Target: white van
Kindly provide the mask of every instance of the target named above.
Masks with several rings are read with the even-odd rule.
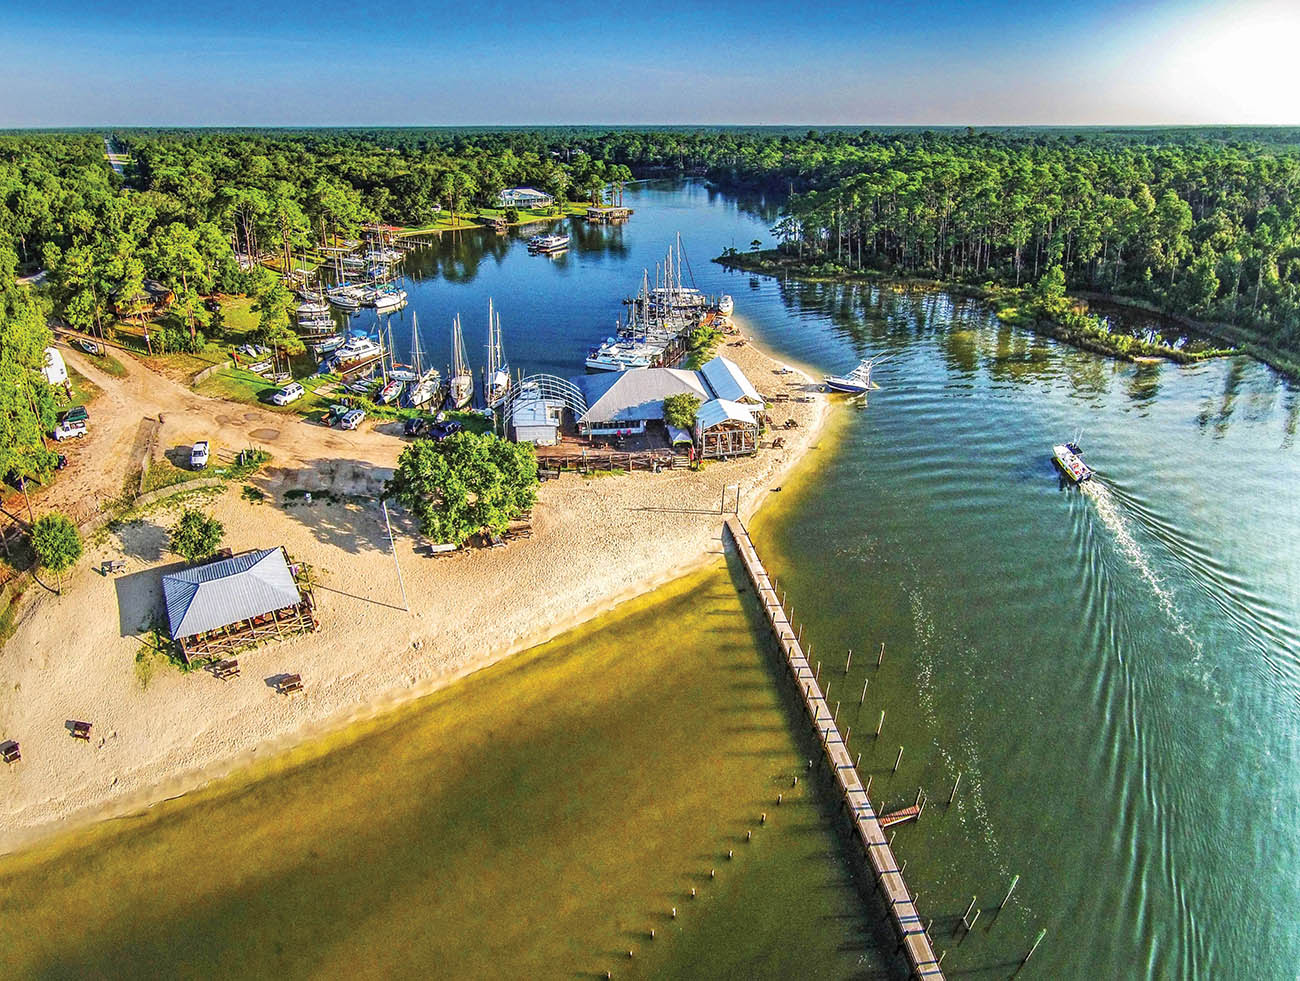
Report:
[[[299,383],[291,382],[273,394],[271,400],[275,405],[284,406],[302,397],[306,392]]]

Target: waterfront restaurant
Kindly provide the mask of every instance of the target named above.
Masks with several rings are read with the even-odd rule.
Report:
[[[503,208],[507,207],[526,208],[539,208],[550,207],[554,201],[553,195],[527,187],[516,187],[503,190],[499,196],[499,206]]]
[[[701,406],[697,413],[695,430],[701,458],[721,458],[755,453],[758,447],[759,427],[752,407],[741,403],[723,399],[715,399]]]

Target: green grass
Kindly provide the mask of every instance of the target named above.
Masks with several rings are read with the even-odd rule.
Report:
[[[271,394],[283,386],[271,382],[259,375],[241,368],[228,367],[211,375],[194,387],[198,393],[232,401],[255,404],[275,412],[306,415],[327,411],[332,399],[320,393],[320,389],[327,387],[338,380],[332,376],[311,375],[296,379],[306,389],[306,394],[298,400],[286,406],[278,406],[269,401]]]
[[[149,492],[182,483],[203,475],[177,467],[169,459],[164,459],[151,461],[145,474],[143,484],[143,493]]]
[[[804,769],[816,747],[761,630],[752,594],[737,595],[732,568],[718,565],[623,606],[570,634],[492,667],[415,704],[257,764],[251,769],[118,821],[104,822],[0,860],[0,942],[11,977],[180,976],[311,978],[402,977],[649,977],[885,977],[892,962],[873,947],[862,902],[845,870],[845,848],[829,829],[836,803]],[[239,684],[260,685],[276,659],[253,654]]]
[[[256,298],[243,296],[221,296],[220,306],[226,339],[231,344],[238,345],[246,342],[247,336],[258,329],[260,313],[254,309],[257,303]]]

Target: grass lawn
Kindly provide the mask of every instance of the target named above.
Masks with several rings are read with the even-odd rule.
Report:
[[[298,400],[286,406],[278,406],[269,401],[271,394],[281,387],[254,373],[240,368],[226,368],[213,374],[196,386],[195,390],[200,393],[233,401],[258,404],[270,410],[285,413],[308,414],[327,410],[330,403],[330,397],[319,391],[338,381],[331,376],[312,375],[294,379],[305,388],[306,394]]]
[[[74,406],[87,406],[101,394],[101,389],[74,368],[69,365],[67,369],[68,377],[72,387],[72,396],[65,401],[60,390],[56,390],[56,404],[61,412]]]
[[[255,297],[221,295],[219,301],[226,342],[235,345],[246,343],[248,335],[258,329],[260,313],[255,309],[257,302]]]
[[[177,466],[165,458],[161,460],[151,461],[143,482],[143,492],[149,492],[197,478],[203,475]]]

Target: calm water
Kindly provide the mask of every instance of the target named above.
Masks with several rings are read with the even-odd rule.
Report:
[[[713,977],[887,977],[889,964],[849,876],[827,801],[809,780],[790,785],[814,750],[777,682],[781,668],[768,647],[752,593],[738,594],[739,571],[720,563],[549,643],[475,675],[437,695],[130,819],[103,823],[0,863],[0,976],[7,978],[364,978],[377,977],[494,978]]]
[[[921,824],[899,827],[896,848],[951,975],[1008,978],[1042,927],[1049,932],[1022,977],[1296,978],[1300,957],[1300,561],[1300,458],[1295,445],[1300,393],[1254,362],[1225,360],[1189,369],[1117,364],[1001,327],[974,305],[933,295],[797,284],[727,272],[707,261],[726,247],[769,238],[770,206],[733,200],[697,185],[647,184],[626,196],[637,215],[621,230],[574,227],[576,245],[561,259],[527,256],[522,240],[475,230],[448,236],[413,260],[412,304],[392,318],[400,351],[418,313],[424,346],[445,363],[450,316],[463,313],[472,360],[480,366],[488,296],[501,309],[507,352],[516,368],[578,374],[584,351],[607,333],[627,296],[680,230],[700,288],[733,294],[746,326],[789,359],[822,370],[845,370],[866,352],[894,352],[867,407],[847,400],[802,477],[789,481],[755,523],[755,534],[835,688],[843,692],[855,743],[887,712],[880,743],[860,742],[878,806],[910,803],[921,786],[931,799]],[[601,972],[688,875],[696,875],[787,776],[797,752],[768,667],[759,671],[752,623],[731,613],[708,620],[716,645],[691,655],[720,669],[704,675],[651,659],[642,675],[616,656],[628,645],[680,647],[682,618],[706,617],[727,591],[715,581],[706,603],[672,593],[671,613],[644,620],[638,634],[579,634],[589,657],[610,658],[600,705],[619,717],[647,713],[659,729],[612,728],[566,765],[581,740],[538,760],[528,738],[511,743],[492,771],[534,781],[544,800],[563,806],[566,782],[608,757],[633,764],[609,793],[628,796],[662,823],[626,827],[585,814],[602,797],[585,785],[564,817],[601,853],[597,862],[563,846],[521,878],[494,866],[470,913],[501,903],[502,890],[544,883],[540,900],[506,907],[527,924],[555,908],[555,929],[515,936],[526,962]],[[727,905],[631,965],[645,975],[751,976],[879,974],[880,965],[825,816],[810,801],[796,836],[772,847],[773,862]],[[387,862],[400,869],[452,832],[511,843],[511,809],[491,810],[484,797],[515,782],[457,781],[454,800],[492,812],[462,829],[444,804],[414,825],[395,818],[355,831],[382,871],[391,841],[416,837]],[[373,924],[403,899],[424,911],[444,880],[458,897],[473,874],[460,867],[410,877],[355,931],[351,919],[331,923],[331,974],[354,970]],[[699,758],[663,750],[702,697],[670,709],[652,698],[673,684],[735,699],[690,730]],[[542,686],[516,707],[508,700],[482,726],[499,735],[539,711],[555,733],[585,724],[551,705],[556,688]],[[1050,444],[1078,433],[1100,478],[1084,490],[1061,486],[1049,462]],[[303,867],[270,864],[243,889],[300,899]],[[432,720],[411,770],[471,753]],[[662,836],[681,844],[612,872],[608,845]],[[675,793],[709,790],[690,807],[659,811],[653,788],[681,770]],[[305,784],[304,800],[335,800],[354,779],[346,769]],[[368,785],[369,799],[404,800],[423,786],[400,784],[385,766]],[[164,858],[110,853],[124,882],[138,864],[155,876]],[[325,866],[328,879],[370,895],[341,860]],[[952,929],[974,894],[982,914],[969,937]],[[262,797],[258,841],[286,834]],[[519,851],[546,847],[567,823],[532,832]],[[721,797],[716,825],[685,818]],[[503,693],[518,681],[506,668],[484,682]],[[489,972],[496,946],[459,969]],[[778,956],[812,937],[808,962]],[[995,911],[1015,874],[1022,878],[1008,907]],[[588,884],[621,882],[621,900]],[[959,772],[963,781],[953,807],[943,806]],[[467,929],[438,912],[438,930]],[[103,962],[71,958],[71,974]],[[733,742],[752,729],[770,743]],[[855,697],[871,681],[860,713]]]

